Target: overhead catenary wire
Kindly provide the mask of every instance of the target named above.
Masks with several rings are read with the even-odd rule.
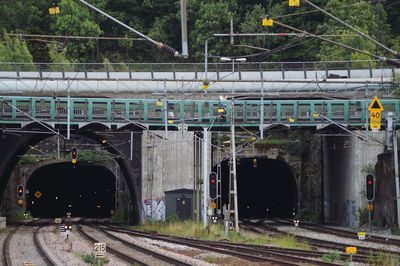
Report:
[[[146,39],[142,38],[135,38],[121,37],[101,36],[86,36],[66,35],[56,35],[36,34],[32,34],[18,33],[20,34],[12,33],[5,33],[5,35],[18,37],[21,39],[25,39],[26,37],[33,38],[37,38],[58,39],[78,39],[99,40],[118,40],[139,41],[143,41]],[[36,41],[40,41],[40,39],[31,39]]]
[[[341,8],[339,9],[348,8],[355,6],[363,5],[371,3],[380,2],[386,2],[386,0],[374,0],[370,1],[364,2],[359,2],[354,4],[344,5],[334,8],[325,9],[326,11]],[[274,16],[276,19],[286,17],[301,15],[316,13],[320,12],[320,10],[309,10],[307,11],[291,13],[277,16]],[[391,2],[394,0],[390,1]],[[394,2],[396,2],[395,0]]]
[[[381,47],[387,51],[397,56],[399,55],[399,52],[389,48],[383,44],[379,42],[370,36],[357,29],[346,22],[338,18],[332,14],[316,5],[311,2],[307,0],[304,0],[306,3],[322,12],[335,20],[349,28],[358,34],[364,37],[373,42],[377,45]]]
[[[132,32],[133,32],[142,37],[148,41],[154,44],[157,48],[165,50],[171,53],[176,57],[181,57],[180,53],[176,50],[170,46],[164,43],[156,41],[144,34],[136,30],[108,14],[89,3],[83,0],[79,0],[79,1],[97,12],[105,16],[115,22],[119,24]]]
[[[320,36],[315,34],[310,33],[306,31],[290,26],[275,20],[274,19],[274,23],[278,25],[294,31],[300,32],[304,34],[309,35],[322,40],[341,47],[344,48],[363,54],[376,59],[381,60],[389,64],[393,64],[395,65],[400,64],[400,63],[397,62],[393,60],[377,55],[371,53],[363,50],[358,49],[348,45],[331,40]]]

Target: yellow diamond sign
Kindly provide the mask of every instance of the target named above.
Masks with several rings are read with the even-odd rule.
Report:
[[[38,200],[42,195],[42,193],[40,191],[36,191],[34,194],[34,195]]]

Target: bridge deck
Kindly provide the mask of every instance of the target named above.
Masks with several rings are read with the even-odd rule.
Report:
[[[158,127],[167,124],[172,127],[182,123],[187,124],[189,128],[208,127],[229,127],[231,105],[231,101],[169,100],[163,103],[153,99],[70,98],[71,110],[70,119],[71,123],[80,126],[95,122],[120,127],[134,123],[140,123],[152,127]],[[367,109],[372,100],[263,100],[239,100],[234,102],[234,111],[235,125],[247,127],[259,127],[261,123],[265,125],[271,124],[284,124],[292,126],[309,127],[332,123],[331,120],[337,123],[360,127],[366,124],[369,113]],[[22,126],[31,123],[36,119],[49,124],[64,126],[67,122],[67,98],[0,96],[0,124],[13,124]],[[397,117],[400,117],[400,100],[394,99],[392,100],[381,100],[384,110],[382,117],[389,111],[395,112]],[[262,104],[264,111],[264,120],[260,121],[261,108]],[[223,115],[217,111],[221,107],[225,109],[227,115]],[[323,115],[318,117],[316,113]]]

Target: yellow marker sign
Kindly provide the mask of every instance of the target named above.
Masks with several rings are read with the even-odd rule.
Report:
[[[23,205],[23,200],[22,199],[18,199],[17,204],[19,205]]]
[[[373,204],[368,204],[367,207],[368,212],[369,211],[373,211],[374,207],[373,208]]]
[[[346,247],[345,251],[347,255],[348,254],[356,254],[357,252],[357,247],[353,247],[349,246],[351,247]]]
[[[299,6],[300,4],[300,0],[289,0],[288,3],[288,5],[292,7],[293,6]]]
[[[48,10],[50,15],[55,15],[60,13],[60,10],[58,6],[54,6],[56,7],[50,7]]]
[[[357,233],[359,241],[360,240],[365,240],[366,234],[367,233],[360,231],[362,232],[359,232]]]
[[[217,207],[217,204],[214,202],[211,203],[211,208],[214,209],[218,208]]]
[[[42,193],[40,191],[36,191],[34,194],[34,195],[38,200],[42,195]]]
[[[370,127],[372,131],[378,131],[381,127],[381,113],[384,109],[381,103],[377,97],[375,96],[368,108],[368,109],[370,112]]]
[[[269,26],[267,27],[273,26],[273,19],[269,18],[263,18],[262,21],[262,26]]]

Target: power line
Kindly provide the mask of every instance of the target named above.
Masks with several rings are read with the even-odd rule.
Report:
[[[384,0],[372,0],[374,1],[366,2],[361,2],[353,4],[340,6],[338,7],[326,9],[324,9],[328,11],[333,10],[340,8],[340,9],[347,8],[354,6],[363,5],[370,3],[379,2],[383,2],[383,1],[387,2]],[[319,10],[311,10],[307,11],[294,13],[291,13],[283,15],[278,16],[274,16],[274,18],[282,18],[287,17],[301,15],[306,14],[317,13],[321,11]]]
[[[132,32],[133,32],[142,37],[148,41],[154,44],[157,48],[162,49],[173,54],[176,57],[181,57],[181,54],[176,50],[172,47],[164,43],[156,41],[144,34],[136,30],[122,22],[113,17],[101,10],[87,2],[83,0],[78,0],[82,3],[99,13],[105,16],[115,22],[119,24]]]
[[[323,9],[319,7],[311,2],[307,0],[303,0],[308,4],[322,12],[335,20],[349,28],[358,34],[364,37],[373,42],[377,45],[383,48],[387,51],[395,55],[399,55],[399,52],[396,51],[389,48],[383,44],[374,39],[370,36],[360,31],[354,27],[344,21],[340,19]]]
[[[393,65],[397,66],[397,64],[400,64],[399,62],[376,55],[369,52],[358,49],[332,40],[316,35],[300,29],[296,28],[274,20],[274,23],[281,26],[286,28],[292,30],[306,34],[330,43],[359,53],[381,60],[389,64],[393,64]]]
[[[60,35],[53,35],[33,34],[23,34],[25,33],[18,34],[6,33],[6,35],[19,37],[20,39],[24,39],[25,37],[42,38],[64,39],[78,39],[99,40],[120,40],[139,41],[143,41],[146,39],[142,38],[133,38],[121,37],[93,36],[80,36]]]

